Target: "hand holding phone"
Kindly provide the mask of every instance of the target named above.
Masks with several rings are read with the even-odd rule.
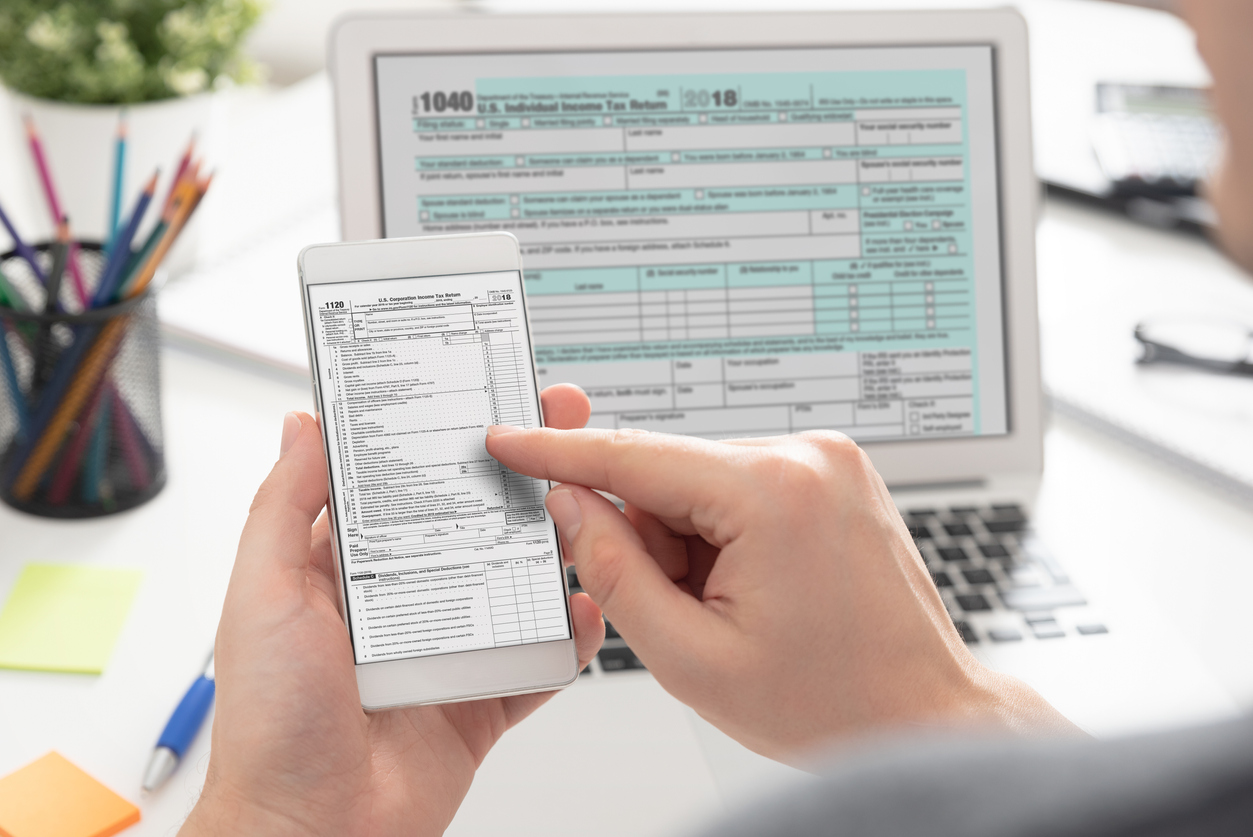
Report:
[[[321,432],[310,415],[289,414],[284,422],[282,455],[258,493],[243,533],[224,606],[216,644],[217,697],[211,755],[203,793],[180,834],[442,834],[469,787],[476,768],[500,736],[552,696],[551,692],[365,714],[360,706],[349,637],[338,608],[339,577],[332,558],[328,520],[324,512],[328,488]],[[596,654],[605,633],[599,610],[584,593],[571,599],[580,669]],[[581,427],[588,415],[586,396],[575,387],[552,387],[543,394],[544,414],[557,427]]]
[[[549,690],[573,683],[578,671],[559,539],[542,503],[548,483],[509,471],[485,452],[485,429],[500,424],[540,427],[543,423],[517,240],[506,232],[312,246],[301,252],[299,262],[311,371],[327,453],[331,546],[340,574],[341,607],[351,638],[362,706],[369,710]]]

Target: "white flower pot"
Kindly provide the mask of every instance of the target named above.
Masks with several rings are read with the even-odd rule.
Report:
[[[37,127],[63,212],[68,215],[76,238],[105,241],[111,211],[114,176],[115,141],[120,111],[125,110],[128,130],[121,218],[124,224],[145,183],[159,166],[161,174],[156,195],[139,236],[144,235],[155,222],[178,163],[193,132],[197,137],[197,151],[211,170],[216,151],[222,144],[224,98],[217,92],[142,104],[121,106],[72,104],[32,98],[9,92],[10,154],[17,158],[17,176],[25,193],[23,211],[15,212],[30,226],[19,229],[24,238],[35,240],[48,238],[53,230],[51,215],[26,139],[22,118],[29,114]],[[165,261],[165,266],[173,276],[183,272],[197,259],[197,224],[194,217]]]

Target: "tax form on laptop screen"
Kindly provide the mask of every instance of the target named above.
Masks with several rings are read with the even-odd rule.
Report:
[[[992,46],[695,50],[374,56],[383,226],[388,237],[508,229],[520,239],[541,383],[573,382],[585,388],[592,402],[591,427],[631,427],[719,438],[835,428],[862,442],[1000,435],[1009,432]]]

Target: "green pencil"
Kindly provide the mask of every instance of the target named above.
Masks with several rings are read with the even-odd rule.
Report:
[[[125,299],[131,285],[149,259],[153,252],[159,244],[169,225],[166,219],[162,218],[156,225],[140,249],[130,259],[126,267],[126,277],[119,286],[115,296],[116,299]]]
[[[31,306],[22,295],[0,271],[0,306],[5,307],[17,312],[27,312],[31,310]],[[36,323],[29,321],[16,321],[13,324],[17,332],[28,344],[36,338]]]
[[[29,306],[25,299],[16,289],[2,272],[0,272],[0,304],[16,311],[29,311]]]

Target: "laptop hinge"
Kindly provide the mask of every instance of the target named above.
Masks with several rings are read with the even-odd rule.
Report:
[[[969,480],[920,483],[902,483],[887,485],[889,492],[895,494],[899,492],[926,491],[961,489],[979,489],[987,486],[988,482],[983,479],[971,479]]]

